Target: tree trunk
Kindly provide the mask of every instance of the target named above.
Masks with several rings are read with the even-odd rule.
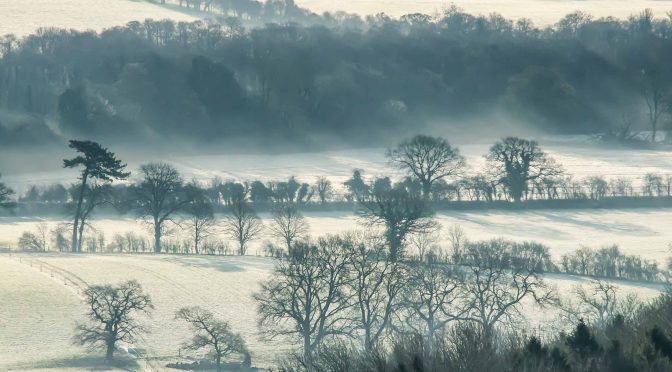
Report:
[[[83,201],[85,188],[88,177],[88,171],[84,171],[82,178],[82,183],[80,187],[80,191],[74,219],[72,236],[71,247],[71,251],[75,254],[78,250],[78,237],[79,237],[78,233],[79,221],[81,213],[81,208]]]
[[[77,250],[78,252],[82,252],[82,247],[83,233],[85,225],[85,218],[81,218],[79,230],[78,235],[79,233],[78,242],[78,246]]]
[[[372,350],[372,346],[371,333],[370,325],[366,325],[364,328],[365,332],[365,349],[368,353],[369,352]]]
[[[216,357],[216,368],[217,372],[221,372],[222,371],[221,366],[221,355],[217,354]]]
[[[113,360],[115,346],[113,342],[107,342],[106,349],[106,362],[107,364],[111,364]]]
[[[310,340],[309,336],[305,335],[304,336],[304,362],[306,366],[308,371],[309,371],[313,370],[312,365],[312,354],[310,344]]]
[[[162,250],[161,245],[161,222],[160,222],[156,220],[154,222],[154,249],[155,253],[161,253]]]
[[[426,202],[428,202],[430,198],[431,192],[431,183],[428,181],[424,181],[422,182],[423,186],[423,200]]]

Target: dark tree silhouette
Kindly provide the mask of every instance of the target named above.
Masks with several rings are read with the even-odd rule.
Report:
[[[92,215],[96,208],[103,205],[111,203],[112,193],[110,185],[106,184],[101,185],[94,183],[94,184],[84,186],[83,196],[80,211],[78,232],[77,247],[76,251],[80,252],[82,251],[84,231],[87,226]],[[80,188],[83,186],[79,185],[72,188],[70,192],[72,196],[73,200],[78,200],[78,195],[82,195]],[[77,204],[71,207],[76,208]]]
[[[135,207],[138,213],[142,217],[148,217],[152,219],[154,230],[154,250],[156,254],[162,252],[161,243],[161,239],[165,221],[170,221],[177,212],[183,210],[193,199],[193,195],[184,186],[182,178],[177,170],[173,166],[166,163],[149,163],[141,166],[140,172],[143,176],[143,180],[135,189]]]
[[[415,197],[403,189],[396,188],[372,194],[360,200],[358,215],[371,225],[382,226],[385,230],[385,235],[389,251],[390,259],[397,260],[403,252],[405,241],[409,234],[425,232],[433,228],[435,224],[432,218],[433,213],[424,200]]]
[[[194,336],[192,340],[184,345],[184,348],[196,351],[204,349],[208,351],[213,357],[218,372],[222,370],[221,366],[222,360],[233,353],[248,354],[245,343],[241,335],[233,332],[228,322],[217,320],[211,312],[198,307],[181,308],[176,314],[176,318],[186,321],[192,329]]]
[[[562,174],[561,166],[555,163],[539,146],[537,142],[513,137],[506,137],[492,146],[487,157],[493,176],[506,188],[507,192],[515,203],[519,203],[528,191],[531,182],[540,180]]]
[[[318,240],[317,244],[297,243],[290,254],[288,259],[279,261],[271,277],[263,283],[260,291],[253,296],[258,306],[259,324],[265,334],[271,337],[284,336],[299,340],[303,348],[304,361],[309,364],[315,351],[328,337],[349,334],[353,326],[344,312],[352,306],[351,295],[342,289],[353,279],[349,275],[353,245],[350,240],[339,237],[326,237]]]
[[[272,234],[279,239],[282,239],[286,245],[289,253],[291,253],[292,247],[296,240],[306,236],[309,230],[309,227],[302,214],[300,213],[295,204],[285,202],[274,206],[272,213],[272,222],[270,228]]]
[[[116,179],[121,180],[128,178],[131,174],[128,172],[124,172],[126,165],[116,158],[115,154],[109,151],[96,142],[72,140],[69,143],[69,147],[81,154],[76,157],[64,160],[64,168],[71,168],[82,167],[79,179],[81,180],[79,190],[79,194],[76,199],[72,236],[71,247],[72,252],[77,252],[80,247],[78,230],[80,226],[80,220],[82,212],[82,208],[89,179],[107,182],[111,182]]]
[[[190,184],[186,186],[192,190],[186,194],[194,195],[185,207],[186,217],[185,224],[191,235],[194,245],[194,252],[199,255],[202,242],[212,235],[216,226],[216,222],[212,204],[201,190],[195,185]]]
[[[78,324],[76,328],[75,342],[82,345],[87,345],[92,347],[103,346],[106,351],[106,362],[111,363],[113,359],[116,345],[119,341],[130,343],[134,342],[137,336],[142,332],[142,328],[133,317],[137,313],[148,313],[153,307],[150,297],[144,293],[138,281],[128,281],[117,286],[107,285],[97,285],[88,287],[84,293],[86,304],[89,308],[88,313],[89,322],[85,324]]]
[[[244,200],[238,199],[229,206],[229,215],[225,218],[224,225],[226,233],[238,243],[239,255],[245,255],[250,241],[257,237],[263,228],[263,224],[252,207]],[[290,229],[291,222],[282,218],[283,223],[283,227]],[[275,232],[283,231],[283,236],[289,230],[280,229]],[[288,225],[284,224],[286,221]],[[276,223],[280,223],[278,220]]]
[[[333,192],[333,187],[331,181],[324,177],[319,177],[316,182],[314,186],[321,203],[325,204],[331,196]]]
[[[458,175],[465,166],[465,160],[459,153],[458,149],[451,146],[448,141],[442,138],[423,135],[418,135],[401,143],[394,149],[387,150],[387,156],[390,161],[401,170],[406,171],[409,175],[417,178],[422,183],[423,197],[426,201],[429,200],[433,183],[444,178]]]

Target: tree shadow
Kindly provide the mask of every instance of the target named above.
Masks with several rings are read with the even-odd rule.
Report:
[[[251,269],[270,270],[275,266],[271,259],[263,257],[245,256],[213,256],[204,255],[202,256],[175,256],[164,259],[171,263],[193,268],[198,268],[213,269],[222,272],[243,272]]]
[[[125,371],[138,371],[140,367],[136,360],[126,356],[119,356],[114,358],[112,364],[107,364],[104,358],[99,356],[83,356],[81,357],[73,357],[67,358],[46,360],[23,364],[14,366],[10,366],[9,370],[36,369],[49,369],[58,370],[69,369],[95,371],[124,370]]]

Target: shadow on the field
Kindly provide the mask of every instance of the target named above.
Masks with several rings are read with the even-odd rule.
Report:
[[[70,369],[77,370],[100,371],[118,370],[129,371],[137,371],[140,367],[136,360],[123,356],[116,356],[113,362],[114,363],[107,365],[103,357],[95,356],[83,356],[81,357],[76,357],[59,359],[55,359],[39,361],[23,366],[17,366],[18,369],[52,369],[56,371]]]
[[[592,217],[587,219],[585,213],[571,213],[535,212],[537,215],[542,216],[551,222],[578,226],[585,228],[593,229],[598,231],[619,234],[623,234],[639,236],[653,236],[658,234],[644,224],[641,220],[634,220],[630,222],[609,221],[606,219],[602,221],[593,217],[603,214],[608,218],[618,212],[611,211],[607,212],[599,211],[587,216]]]
[[[173,257],[166,259],[172,263],[184,266],[196,268],[204,268],[217,270],[223,272],[238,272],[245,271],[245,267],[236,256],[228,256],[224,257],[218,256],[181,256],[177,257]]]

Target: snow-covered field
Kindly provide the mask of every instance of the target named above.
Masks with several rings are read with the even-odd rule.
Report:
[[[137,344],[131,346],[144,351],[151,366],[160,368],[178,355],[181,343],[189,339],[190,334],[186,325],[174,319],[175,311],[184,306],[199,306],[209,309],[222,319],[230,322],[234,330],[242,334],[250,348],[255,366],[269,366],[290,347],[286,342],[262,340],[257,331],[255,309],[251,294],[258,289],[259,282],[267,278],[273,266],[272,259],[253,257],[209,257],[150,255],[37,255],[9,256],[3,253],[0,257],[0,272],[4,273],[0,285],[0,361],[0,370],[55,368],[59,370],[78,365],[78,360],[92,357],[85,350],[71,345],[74,322],[80,319],[85,310],[78,296],[79,289],[71,280],[65,286],[63,277],[76,278],[78,285],[88,284],[115,283],[132,279],[138,280],[152,299],[155,309],[150,317],[142,317],[141,322],[148,332]],[[644,301],[657,295],[660,286],[617,283],[621,294],[635,293]],[[526,312],[530,326],[543,330],[550,330],[555,311],[535,311],[531,308]],[[575,286],[587,282],[586,278],[552,275],[547,280],[562,293],[567,293]]]
[[[435,14],[454,4],[469,13],[487,15],[495,12],[512,19],[528,18],[533,20],[536,25],[543,26],[554,24],[565,15],[576,10],[581,10],[597,17],[603,17],[610,16],[624,19],[634,13],[638,13],[647,8],[652,9],[657,17],[666,17],[666,12],[672,10],[672,5],[669,1],[649,0],[449,0],[304,0],[296,0],[297,4],[318,13],[329,11],[345,10],[362,15],[374,15],[382,12],[395,17],[411,13]]]
[[[131,21],[142,21],[148,18],[155,19],[172,19],[176,21],[192,21],[198,19],[194,15],[151,4],[141,0],[20,0],[0,0],[0,35],[12,34],[22,36],[33,33],[40,28],[54,27],[81,30],[93,30],[98,31],[111,27],[124,25]]]
[[[435,14],[454,4],[470,13],[487,15],[496,12],[513,19],[530,18],[539,26],[554,24],[563,16],[575,10],[582,10],[597,17],[611,16],[623,19],[647,8],[652,9],[657,17],[665,17],[667,12],[672,10],[672,5],[669,1],[647,0],[457,0],[448,1],[441,0],[295,0],[298,5],[317,13],[328,11],[345,11],[362,15],[371,15],[383,12],[396,17],[411,13]],[[55,27],[82,30],[96,30],[123,25],[130,21],[136,20],[141,21],[147,18],[158,19],[172,19],[178,21],[188,21],[203,17],[202,13],[195,14],[172,6],[159,6],[140,0],[0,0],[0,35],[11,34],[22,36],[32,33],[43,27]]]
[[[547,210],[516,212],[504,211],[446,212],[437,214],[444,235],[452,225],[460,225],[470,240],[481,240],[501,237],[517,241],[536,241],[548,245],[553,256],[557,260],[563,255],[574,251],[584,246],[597,249],[607,245],[618,244],[622,252],[655,260],[663,264],[672,253],[669,246],[672,241],[672,232],[670,225],[672,210],[662,209],[635,209],[631,210]],[[362,222],[353,214],[348,212],[308,213],[306,217],[312,237],[363,229]],[[107,218],[92,221],[94,228],[105,235],[108,242],[117,234],[132,232],[150,237],[149,225],[131,218]],[[44,220],[33,218],[0,217],[0,246],[15,247],[21,234],[25,231],[35,231],[37,224]],[[262,242],[274,239],[266,233],[252,244],[250,254],[263,254]],[[186,238],[189,233],[174,227],[168,238]],[[52,229],[66,220],[46,220]],[[261,214],[265,226],[271,225],[270,216]],[[218,239],[228,240],[220,230]]]

